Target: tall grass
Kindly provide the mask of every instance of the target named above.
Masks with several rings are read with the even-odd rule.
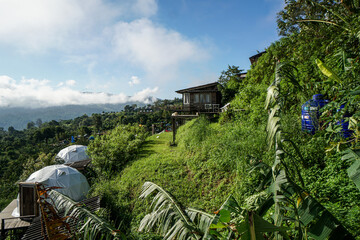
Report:
[[[229,173],[241,171],[245,171],[247,163],[251,158],[263,159],[267,155],[265,139],[266,139],[265,126],[263,125],[254,126],[240,121],[228,122],[224,124],[212,123],[204,117],[193,120],[180,127],[177,136],[178,145],[182,150],[188,154],[187,163],[191,168],[196,169],[203,168],[229,172]]]

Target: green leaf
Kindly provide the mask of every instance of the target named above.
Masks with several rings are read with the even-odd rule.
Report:
[[[317,59],[315,60],[318,67],[323,74],[328,77],[334,80],[339,83],[341,83],[342,82],[340,78],[327,66],[319,59]]]
[[[223,222],[224,223],[230,222],[231,218],[230,211],[226,210],[227,209],[223,209],[219,211],[220,216],[219,221]]]
[[[354,151],[350,149],[347,149],[344,153],[342,160],[351,161],[353,162],[351,166],[347,169],[347,172],[349,177],[355,184],[360,191],[360,150]]]
[[[215,224],[211,224],[210,227],[212,229],[220,229],[227,228],[227,225],[222,224],[224,223],[218,222]]]
[[[310,223],[317,217],[318,217],[320,213],[324,210],[324,209],[325,208],[312,198],[310,197],[306,197],[302,202],[299,208],[298,209],[298,213],[300,220],[304,226],[306,226]]]
[[[328,238],[332,232],[336,229],[338,225],[333,221],[333,218],[331,214],[327,211],[325,211],[315,225],[312,226],[309,231],[309,235],[315,239],[316,240],[324,240]]]

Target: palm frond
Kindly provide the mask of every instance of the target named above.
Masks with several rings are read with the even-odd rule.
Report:
[[[348,161],[352,162],[352,164],[347,170],[348,175],[350,179],[354,182],[358,189],[360,190],[360,152],[359,150],[355,151],[350,149],[348,149],[344,151],[344,156],[343,154],[342,160]]]
[[[341,16],[337,11],[333,11],[332,9],[325,6],[326,5],[321,4],[318,2],[311,0],[310,0],[314,5],[318,5],[320,7],[324,9],[328,12],[331,12],[333,14],[339,19],[345,23],[345,25],[350,26],[352,25],[344,18],[346,17]],[[344,27],[340,25],[336,25],[338,26],[350,32],[350,29]],[[329,23],[331,21],[322,21],[325,23]],[[317,20],[320,21],[322,20]],[[331,22],[330,24],[332,24]]]
[[[152,212],[148,214],[142,219],[140,224],[139,231],[148,231],[156,229],[164,236],[164,239],[200,239],[203,233],[194,223],[186,212],[185,208],[181,206],[172,195],[156,184],[151,182],[145,182],[142,188],[142,191],[139,198],[143,199],[155,194],[151,206]],[[202,220],[207,221],[206,217]],[[191,217],[194,217],[193,213]],[[196,212],[199,214],[201,212]]]
[[[96,237],[102,239],[116,239],[120,238],[122,234],[109,223],[105,220],[99,217],[93,213],[85,207],[79,204],[68,197],[56,191],[52,191],[48,193],[50,198],[59,212],[60,211],[64,211],[66,216],[67,215],[71,217],[66,220],[69,221],[76,221],[76,228],[79,233],[83,236],[83,239],[95,239]]]
[[[273,85],[271,85],[267,90],[267,95],[265,103],[265,109],[269,109],[267,108],[272,105],[272,103],[276,102],[276,99],[279,93],[279,90],[277,86]]]
[[[210,214],[205,212],[198,209],[192,208],[188,208],[185,210],[192,222],[196,224],[197,228],[202,231],[202,234],[204,234],[207,232],[212,221],[215,216],[215,214]]]
[[[345,30],[350,32],[350,29],[347,28],[334,22],[330,21],[315,19],[302,19],[304,20],[299,20],[296,22],[312,22],[323,23],[333,25],[337,27],[339,27]]]
[[[279,138],[281,134],[281,127],[280,122],[281,118],[279,117],[268,118],[267,135],[267,140],[269,148],[270,149],[276,141],[276,138]]]

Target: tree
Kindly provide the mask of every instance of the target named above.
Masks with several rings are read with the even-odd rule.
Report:
[[[240,70],[238,66],[231,66],[229,65],[227,70],[222,72],[220,77],[219,78],[218,82],[220,85],[219,84],[219,89],[222,95],[222,104],[225,104],[231,101],[239,90],[242,81],[241,76],[240,76],[243,70]]]
[[[286,2],[286,4],[283,10],[278,13],[278,17],[277,22],[280,35],[286,36],[290,36],[292,34],[301,32],[301,30],[306,30],[308,35],[310,31],[314,36],[324,33],[323,32],[328,26],[324,25],[320,25],[313,22],[306,22],[303,20],[311,19],[315,20],[319,20],[332,19],[333,14],[327,10],[332,7],[332,9],[341,7],[339,2],[334,0],[291,0]],[[313,27],[316,26],[316,29]]]
[[[42,120],[40,118],[36,120],[36,125],[39,127],[41,127],[42,123]]]
[[[8,127],[8,133],[11,135],[15,133],[16,131],[14,127],[13,126],[9,126],[11,127]]]
[[[48,142],[48,139],[55,137],[55,129],[52,127],[44,127],[46,128],[42,128],[41,131],[42,136],[46,143]]]
[[[93,117],[96,130],[98,133],[101,129],[102,125],[102,118],[100,114],[93,114]]]
[[[35,127],[35,123],[32,121],[30,122],[28,122],[27,125],[27,129],[30,129]]]
[[[55,133],[57,140],[60,140],[61,139],[61,135],[65,133],[65,129],[64,128],[60,126],[56,126],[55,129]]]
[[[125,113],[126,112],[129,112],[131,110],[131,106],[130,105],[126,105],[124,108]]]

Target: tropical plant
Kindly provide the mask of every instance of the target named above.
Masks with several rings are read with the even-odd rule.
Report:
[[[67,222],[71,221],[76,222],[77,238],[80,239],[119,239],[124,239],[124,235],[109,223],[105,220],[99,217],[95,214],[90,211],[86,206],[80,205],[68,197],[56,191],[52,190],[53,191],[48,192],[49,197],[54,205],[58,212],[65,211],[64,216],[69,216],[66,221]]]
[[[200,239],[204,237],[213,218],[213,215],[194,208],[185,208],[168,192],[156,184],[151,182],[145,182],[142,188],[140,198],[144,199],[155,193],[151,205],[152,212],[146,215],[142,220],[140,224],[139,231],[148,231],[156,229],[158,233],[168,240],[175,239],[183,240],[184,239]]]
[[[272,106],[269,116],[268,125],[267,129],[269,138],[269,145],[275,147],[275,160],[271,168],[272,174],[272,182],[269,189],[273,196],[275,206],[273,218],[275,226],[282,226],[287,222],[293,222],[296,231],[295,235],[300,239],[307,239],[308,236],[318,239],[332,238],[336,236],[338,238],[352,238],[349,232],[341,225],[337,219],[318,202],[307,193],[304,189],[303,180],[294,158],[289,152],[288,147],[294,147],[300,159],[301,155],[297,149],[295,144],[290,140],[285,138],[282,132],[281,121],[281,107],[283,100],[281,96],[280,85],[281,81],[290,79],[292,75],[287,74],[287,67],[285,70],[285,74],[281,74],[284,64],[278,64],[276,70],[274,83],[268,88],[268,97],[266,103],[266,108]],[[276,240],[282,238],[276,233]],[[300,187],[297,182],[302,186]]]
[[[351,165],[347,170],[349,178],[353,181],[359,190],[360,190],[360,150],[355,150],[355,151],[349,148],[343,152],[344,156],[343,154],[342,160],[351,162]]]

